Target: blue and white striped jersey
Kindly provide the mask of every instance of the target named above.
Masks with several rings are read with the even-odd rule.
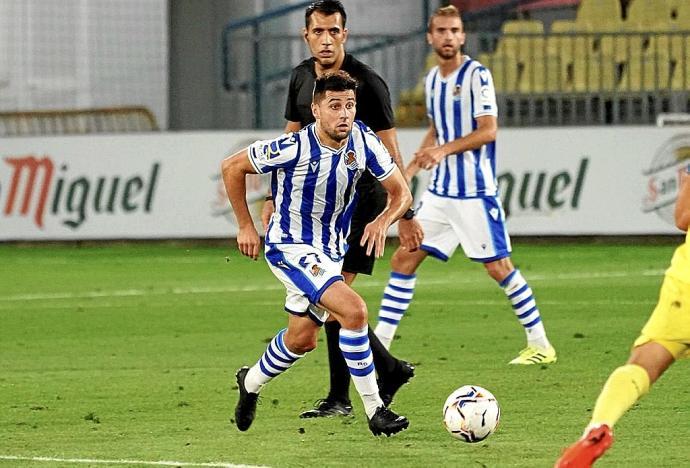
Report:
[[[441,77],[438,65],[431,70],[426,77],[425,84],[427,113],[434,125],[437,137],[437,143],[441,145],[471,133],[477,128],[477,117],[487,115],[497,116],[497,106],[494,86],[490,72],[478,62],[465,55],[462,65],[452,73],[445,77]],[[495,142],[491,142],[478,149],[448,156],[432,170],[428,190],[437,195],[454,198],[470,198],[497,195],[495,148]]]
[[[276,208],[266,234],[266,244],[309,244],[322,251],[334,260],[339,261],[347,250],[346,241],[356,200],[355,184],[366,168],[379,180],[384,180],[392,174],[396,166],[386,148],[372,131],[360,121],[355,121],[347,143],[337,150],[321,144],[315,130],[315,124],[311,124],[294,133],[285,134],[277,139],[258,141],[248,147],[249,160],[258,173],[272,172],[271,186]]]

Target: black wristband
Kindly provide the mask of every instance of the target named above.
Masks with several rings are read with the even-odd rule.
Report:
[[[268,195],[265,197],[265,201],[273,201],[274,199],[272,195]]]
[[[410,220],[415,216],[415,212],[413,208],[409,208],[402,216],[402,219],[409,220]]]

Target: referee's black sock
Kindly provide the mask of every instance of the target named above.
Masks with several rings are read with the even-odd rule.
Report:
[[[399,363],[398,359],[391,355],[370,327],[368,334],[374,362],[379,378],[385,381],[387,377],[394,373],[398,369]]]
[[[329,363],[330,379],[330,388],[328,398],[330,400],[335,400],[346,403],[350,402],[349,394],[350,374],[346,363],[339,346],[339,332],[341,327],[339,321],[327,321],[324,326],[326,333]]]

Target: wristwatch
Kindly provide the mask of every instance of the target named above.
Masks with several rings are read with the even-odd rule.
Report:
[[[415,215],[415,211],[413,208],[409,208],[402,216],[402,219],[409,220],[411,220]]]

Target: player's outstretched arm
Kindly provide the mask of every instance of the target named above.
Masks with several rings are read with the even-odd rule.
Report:
[[[684,231],[688,231],[690,224],[690,165],[686,170],[682,170],[680,176],[680,187],[675,208],[675,223],[678,228]]]
[[[244,149],[223,160],[221,164],[222,174],[224,185],[238,224],[239,232],[237,238],[238,245],[241,253],[255,260],[258,258],[260,243],[260,239],[253,222],[246,200],[246,175],[252,173],[256,173],[249,160],[247,149]]]
[[[398,219],[408,209],[412,202],[412,196],[408,186],[402,174],[396,166],[391,175],[381,182],[388,193],[388,204],[382,213],[373,221],[366,225],[361,239],[360,246],[366,246],[366,254],[371,256],[372,250],[377,258],[383,255],[385,245],[386,235],[390,225]]]

